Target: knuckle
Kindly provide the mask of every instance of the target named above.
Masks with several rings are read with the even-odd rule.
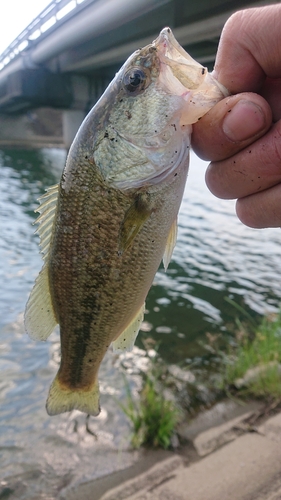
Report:
[[[254,23],[259,9],[255,8],[251,8],[249,9],[242,9],[237,11],[231,15],[224,26],[222,34],[229,44],[233,45],[233,40],[239,39],[238,40],[239,45],[243,46],[248,49],[254,44],[256,43],[256,37],[255,32],[252,33],[251,27]]]
[[[237,31],[237,27],[239,27],[239,31],[244,24],[245,16],[247,17],[247,9],[241,10],[237,11],[230,16],[226,22],[223,29],[223,36],[231,38],[232,44],[233,42],[233,32],[236,33]]]

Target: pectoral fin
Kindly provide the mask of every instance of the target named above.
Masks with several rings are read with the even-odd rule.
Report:
[[[145,194],[139,194],[136,198],[134,202],[130,207],[126,213],[124,217],[123,221],[121,225],[119,237],[119,250],[121,254],[127,250],[150,216],[153,210],[150,204],[149,195]]]
[[[177,238],[177,218],[176,218],[173,223],[170,230],[167,241],[163,257],[163,263],[165,271],[166,271],[170,262]]]
[[[137,313],[127,328],[118,336],[116,340],[112,342],[113,350],[125,350],[132,351],[137,336],[144,316],[145,303],[141,308]]]

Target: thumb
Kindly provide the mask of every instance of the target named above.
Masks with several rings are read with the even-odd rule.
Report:
[[[193,148],[197,155],[205,160],[218,161],[230,157],[265,134],[270,127],[272,122],[272,113],[269,104],[260,95],[252,93],[241,93],[224,99],[218,103],[198,122],[193,126],[192,143]]]

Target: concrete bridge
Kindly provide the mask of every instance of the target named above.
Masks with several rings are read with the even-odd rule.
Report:
[[[134,50],[151,42],[163,27],[168,25],[172,28],[177,39],[192,56],[204,64],[212,66],[215,56],[221,30],[226,20],[232,13],[240,8],[269,4],[271,1],[219,0],[202,0],[198,1],[176,0],[53,0],[49,5],[16,39],[0,56],[0,144],[32,142],[32,138],[41,137],[41,143],[50,141],[48,134],[54,138],[54,144],[69,146],[83,118],[99,97],[123,62]],[[52,120],[55,124],[56,134],[51,129]]]

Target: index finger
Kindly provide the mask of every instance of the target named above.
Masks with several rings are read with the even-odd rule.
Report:
[[[230,17],[223,29],[219,45],[215,64],[214,73],[215,78],[227,88],[232,93],[238,93],[246,91],[259,92],[266,77],[277,78],[281,77],[281,68],[280,64],[281,56],[281,32],[280,28],[281,12],[281,4],[275,5],[248,9],[237,12]]]

